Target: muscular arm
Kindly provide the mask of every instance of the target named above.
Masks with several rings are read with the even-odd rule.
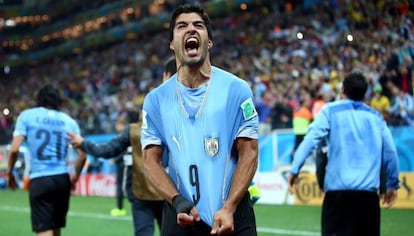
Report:
[[[242,138],[237,138],[235,144],[237,149],[239,153],[239,157],[236,169],[233,175],[232,185],[230,191],[228,198],[224,203],[223,208],[229,210],[233,213],[235,212],[237,206],[245,194],[252,180],[257,168],[258,162],[258,142],[256,139]]]
[[[149,180],[157,189],[165,200],[166,199],[171,205],[173,197],[179,194],[177,190],[171,180],[169,176],[161,164],[162,159],[163,147],[155,145],[151,145],[146,147],[143,151],[143,155],[144,171]]]
[[[74,163],[74,168],[75,174],[74,172],[72,176],[71,174],[71,188],[74,190],[76,186],[76,183],[78,180],[82,170],[85,164],[87,155],[86,154],[86,153],[78,149],[76,150],[78,155]]]
[[[221,209],[215,213],[214,218],[214,223],[212,227],[211,234],[217,234],[219,235],[233,232],[234,226],[233,216],[239,203],[244,196],[252,180],[257,168],[258,150],[258,141],[254,139],[244,138],[236,138],[235,145],[239,153],[239,157],[236,169],[233,175],[230,191],[228,198],[224,203]]]
[[[83,168],[86,161],[86,153],[80,150],[77,150],[77,155],[78,153],[77,160],[76,158],[74,165],[75,173],[78,177],[79,176]]]

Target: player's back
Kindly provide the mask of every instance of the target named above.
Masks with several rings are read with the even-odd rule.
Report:
[[[386,124],[381,115],[363,102],[359,102],[347,99],[329,104],[330,125],[329,156],[331,160],[328,164],[327,169],[327,178],[328,182],[324,185],[329,190],[340,190],[347,189],[377,191],[379,184],[379,169],[381,161],[384,134]],[[338,181],[340,179],[345,181]]]
[[[68,148],[67,141],[65,137],[68,131],[79,133],[79,127],[75,121],[69,116],[62,112],[41,107],[24,110],[19,117],[16,126],[15,135],[21,135],[26,136],[26,140],[31,156],[31,163],[30,178],[67,173],[67,162],[66,160]]]

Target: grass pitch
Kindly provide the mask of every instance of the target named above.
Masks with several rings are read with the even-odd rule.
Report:
[[[128,210],[128,215],[124,217],[114,217],[110,216],[109,212],[115,205],[115,198],[103,197],[88,197],[72,196],[71,201],[69,214],[67,220],[67,226],[62,231],[62,236],[120,236],[133,235],[133,230],[132,219],[129,208],[130,204],[126,199],[124,203]],[[255,209],[259,236],[290,236],[294,235],[307,236],[315,236],[320,235],[320,206],[264,205],[256,204]],[[30,216],[30,212],[27,192],[20,190],[13,192],[7,189],[0,190],[0,235],[9,236],[20,236],[35,235],[31,231]],[[381,218],[381,236],[406,236],[413,235],[414,229],[414,210],[400,209],[382,209]],[[157,230],[156,235],[160,235]]]

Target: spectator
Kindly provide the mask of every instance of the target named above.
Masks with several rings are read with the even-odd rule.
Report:
[[[369,102],[369,105],[373,108],[381,113],[388,124],[390,121],[390,117],[388,112],[390,107],[390,99],[382,94],[382,89],[381,85],[378,84],[374,86],[373,93],[374,91],[373,96]]]
[[[293,113],[293,131],[295,135],[295,141],[294,146],[292,151],[292,155],[291,162],[293,161],[293,156],[300,143],[302,142],[307,132],[309,126],[313,118],[312,114],[310,110],[311,104],[311,99],[310,94],[306,94],[300,103],[300,105]]]
[[[127,168],[126,163],[132,163],[132,160],[126,160],[126,162],[124,162],[124,156],[129,157],[129,159],[132,159],[131,155],[126,155],[127,153],[126,152],[122,152],[113,159],[113,163],[115,164],[116,172],[116,208],[112,209],[109,213],[113,216],[125,216],[127,212],[124,208],[124,203],[123,205],[124,197],[124,187],[126,179],[126,172],[125,174],[123,170]],[[123,115],[121,115],[116,122],[115,127],[117,133],[119,134],[124,130],[127,125],[126,117]]]
[[[391,125],[409,125],[412,123],[414,111],[414,101],[412,96],[407,93],[403,92],[399,87],[395,85],[391,85],[391,89],[393,96],[392,100],[391,101],[391,106],[388,111],[390,115],[390,120]]]

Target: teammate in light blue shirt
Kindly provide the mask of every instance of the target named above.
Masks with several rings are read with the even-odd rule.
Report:
[[[66,114],[62,112],[44,107],[36,107],[23,111],[18,117],[13,135],[16,136],[25,136],[27,141],[28,150],[30,150],[30,164],[31,162],[30,177],[31,179],[39,177],[46,176],[68,173],[67,156],[68,148],[68,144],[65,138],[67,131],[73,131],[79,134],[80,130],[78,125],[75,120],[74,120]]]
[[[209,50],[212,46],[211,25],[209,18],[202,9],[196,6],[185,5],[178,8],[173,14],[170,31],[171,35],[170,47],[175,52],[178,71],[171,78],[149,93],[144,100],[143,113],[143,124],[141,128],[141,141],[143,149],[144,165],[149,178],[171,205],[165,207],[161,235],[204,235],[237,232],[233,235],[256,235],[256,228],[254,214],[247,190],[257,167],[258,116],[253,103],[251,90],[249,84],[232,74],[210,65]],[[168,151],[168,175],[161,166],[162,154],[164,149]]]
[[[399,186],[399,174],[398,157],[391,133],[382,115],[363,102],[367,84],[365,77],[360,72],[353,72],[344,79],[342,92],[345,99],[326,104],[310,126],[304,139],[295,153],[289,176],[289,184],[292,191],[300,170],[306,159],[322,139],[326,139],[328,146],[328,157],[323,189],[326,193],[324,198],[322,227],[323,235],[379,235],[379,204],[378,193],[380,185],[380,175],[382,171],[386,179],[387,191],[384,196],[384,202],[388,208],[395,203]]]
[[[68,140],[65,138],[68,131],[80,133],[79,127],[75,120],[66,114],[58,110],[61,105],[61,99],[58,90],[50,85],[45,85],[38,93],[37,99],[38,107],[32,108],[25,110],[18,116],[9,153],[8,172],[8,184],[11,189],[15,190],[17,186],[13,171],[15,163],[18,157],[20,147],[25,139],[30,153],[30,175],[29,194],[31,207],[32,229],[36,234],[60,235],[60,228],[65,227],[71,188],[75,185],[86,159],[86,154],[78,150],[78,157],[75,163],[75,169],[74,173],[69,173],[67,156],[68,148]]]

